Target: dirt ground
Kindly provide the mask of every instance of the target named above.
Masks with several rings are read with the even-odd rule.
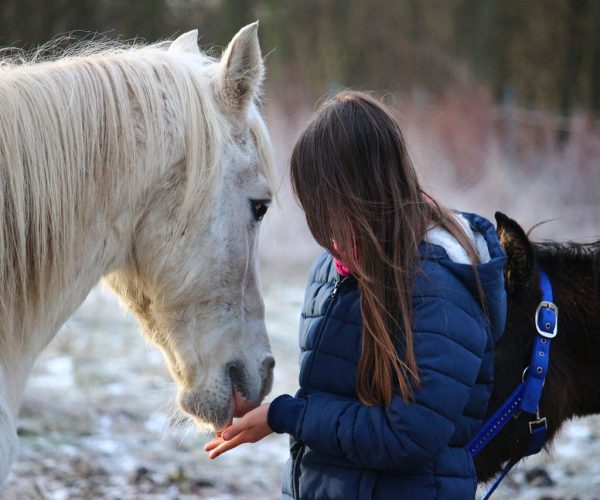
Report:
[[[174,402],[174,388],[158,351],[147,344],[134,320],[121,309],[112,293],[100,286],[92,291],[85,303],[38,360],[29,383],[19,422],[20,455],[0,496],[4,499],[184,499],[195,498],[218,499],[279,499],[280,472],[287,455],[287,437],[273,434],[258,444],[243,446],[211,462],[201,448],[210,437],[199,433],[193,426],[178,423]],[[600,499],[600,418],[590,418],[569,423],[556,441],[552,455],[531,458],[516,469],[494,497],[499,500]],[[273,395],[294,391],[297,377],[296,333],[304,283],[299,278],[283,287],[275,281],[265,284],[267,323],[277,364]]]

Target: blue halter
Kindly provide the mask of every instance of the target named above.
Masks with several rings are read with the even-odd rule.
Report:
[[[529,423],[530,436],[529,445],[525,456],[534,455],[541,450],[545,442],[547,434],[547,422],[545,417],[540,417],[539,410],[539,404],[546,375],[548,371],[551,339],[557,335],[558,325],[558,308],[553,302],[552,286],[546,273],[540,268],[539,273],[539,284],[541,291],[541,301],[535,312],[535,322],[537,333],[534,343],[530,364],[524,371],[522,381],[515,389],[508,398],[486,421],[480,430],[467,447],[473,458],[504,428],[510,418],[524,412],[534,416]],[[517,461],[510,459],[482,499],[488,499]]]

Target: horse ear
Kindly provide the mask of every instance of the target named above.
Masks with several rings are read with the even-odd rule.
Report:
[[[257,31],[258,21],[241,29],[234,37],[223,54],[221,60],[221,66],[217,79],[218,92],[225,108],[235,116],[245,112],[248,105],[258,92],[264,75],[264,69]]]
[[[200,54],[197,39],[198,41],[198,31],[199,30],[195,29],[180,35],[177,39],[173,41],[169,47],[169,52],[181,53],[185,53]]]
[[[496,212],[495,217],[497,224],[496,230],[500,241],[505,250],[507,255],[506,274],[507,283],[511,285],[517,284],[524,285],[528,283],[533,276],[533,262],[534,258],[532,245],[524,231],[518,223],[500,212]]]

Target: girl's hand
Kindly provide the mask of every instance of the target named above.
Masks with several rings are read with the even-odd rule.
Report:
[[[217,433],[216,437],[206,444],[204,448],[205,452],[210,452],[209,457],[211,460],[219,456],[219,455],[244,443],[254,443],[262,439],[273,432],[267,422],[268,409],[271,403],[266,403],[251,411],[221,432]]]

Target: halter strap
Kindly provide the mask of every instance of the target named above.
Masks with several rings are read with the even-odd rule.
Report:
[[[539,410],[539,404],[545,380],[548,370],[551,339],[557,335],[558,327],[558,308],[553,302],[553,295],[551,283],[545,271],[539,268],[539,284],[541,292],[541,300],[535,312],[535,323],[537,334],[535,338],[529,366],[525,370],[523,374],[523,380],[513,391],[507,399],[485,422],[480,430],[467,447],[473,458],[503,429],[511,416],[517,416],[521,411],[535,416],[529,423],[530,437],[528,446],[525,456],[536,454],[543,448],[547,434],[547,422],[545,417],[540,417]],[[501,481],[518,461],[510,460],[499,475],[483,498],[488,499]]]
[[[522,411],[535,414],[537,412],[546,375],[548,370],[551,339],[557,335],[558,315],[558,309],[554,303],[551,283],[545,271],[539,270],[539,282],[542,299],[536,310],[535,317],[537,334],[535,339],[524,392],[521,407]]]

